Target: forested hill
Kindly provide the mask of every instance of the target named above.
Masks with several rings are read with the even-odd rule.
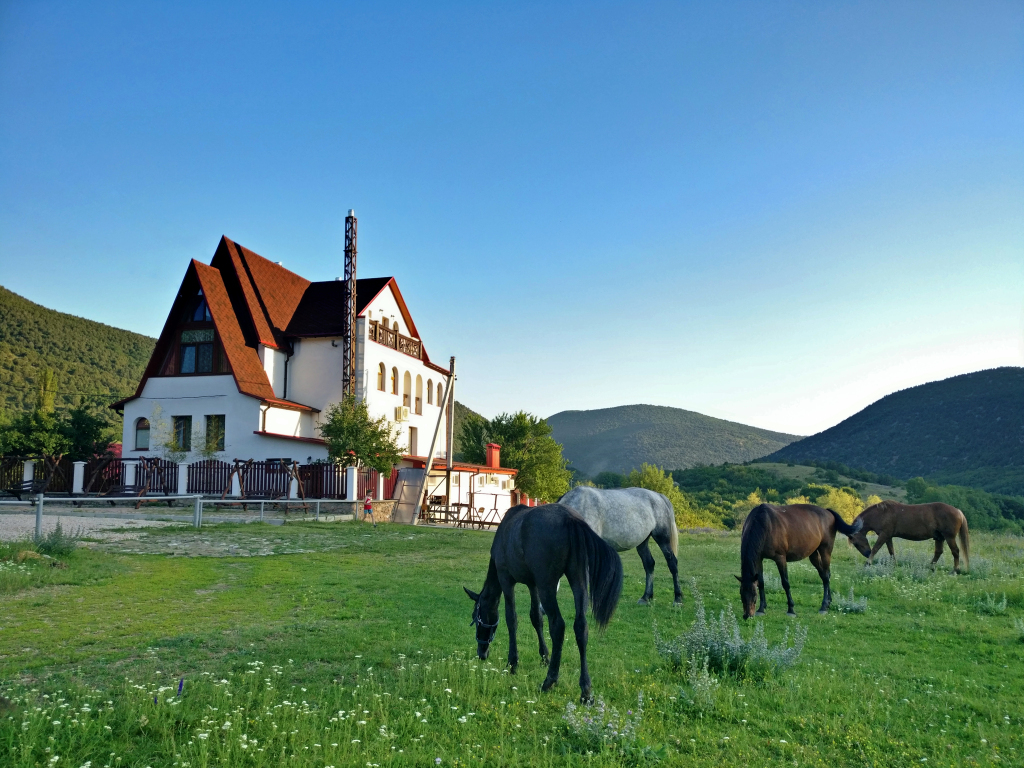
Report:
[[[630,405],[612,408],[584,411],[563,411],[548,418],[555,440],[564,446],[563,454],[575,470],[591,477],[603,471],[626,473],[646,462],[668,469],[683,469],[703,464],[740,463],[764,456],[800,438],[798,437],[731,422],[676,408],[648,405]]]
[[[56,403],[58,407],[88,403],[104,406],[123,396],[134,393],[155,343],[155,339],[42,307],[0,286],[0,409],[12,414],[31,409],[34,404],[40,375],[44,368],[52,368],[58,375]]]
[[[1024,494],[1024,368],[1006,367],[962,375],[890,394],[828,430],[796,442],[774,453],[768,460],[802,463],[809,461],[830,461],[906,479],[919,475],[941,483],[973,486],[1000,493]]]

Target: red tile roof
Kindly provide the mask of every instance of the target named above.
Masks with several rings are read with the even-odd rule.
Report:
[[[110,405],[120,410],[127,401],[140,397],[147,379],[161,374],[174,350],[178,321],[186,307],[201,289],[206,298],[232,374],[241,393],[269,402],[278,402],[257,353],[258,344],[280,349],[288,349],[293,338],[340,335],[345,301],[345,283],[341,281],[311,282],[225,237],[220,240],[210,266],[192,260],[135,396]],[[357,280],[357,314],[362,314],[368,304],[390,285],[411,336],[420,338],[393,276]],[[447,374],[448,370],[431,362],[424,348],[422,362],[436,371]]]

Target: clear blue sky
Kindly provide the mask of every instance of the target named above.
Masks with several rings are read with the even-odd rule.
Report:
[[[341,274],[344,211],[355,207],[360,221],[360,276],[396,275],[434,360],[459,357],[459,399],[487,415],[522,408],[545,416],[561,410],[644,403],[669,405],[804,435],[828,427],[892,390],[980,368],[1024,364],[1024,6],[1020,2],[431,4],[65,3],[0,3],[0,284],[41,304],[152,335],[158,333],[190,257],[209,262],[221,233],[315,281]]]

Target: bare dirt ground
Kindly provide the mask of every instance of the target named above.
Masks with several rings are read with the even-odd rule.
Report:
[[[43,536],[54,530],[59,519],[62,528],[65,532],[77,534],[85,538],[100,541],[120,541],[138,539],[146,528],[171,526],[178,523],[153,520],[131,520],[93,516],[59,516],[44,515],[43,520]],[[0,519],[0,540],[13,541],[32,538],[35,532],[35,514],[1,514]]]

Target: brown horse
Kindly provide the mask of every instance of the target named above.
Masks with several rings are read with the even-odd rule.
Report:
[[[914,541],[935,540],[935,551],[931,566],[935,566],[943,551],[943,542],[947,543],[954,559],[954,573],[960,573],[959,562],[960,551],[955,541],[958,534],[963,551],[965,564],[969,568],[969,536],[967,520],[961,510],[943,503],[932,503],[913,505],[902,504],[889,499],[869,507],[856,518],[854,524],[860,524],[860,530],[848,538],[861,554],[869,558],[869,564],[883,544],[887,546],[889,554],[896,562],[892,541],[894,537]],[[877,533],[876,543],[871,547],[866,536],[868,530]]]
[[[837,531],[851,537],[860,528],[846,524],[835,511],[808,504],[780,506],[762,504],[751,511],[744,522],[741,539],[741,576],[735,577],[739,580],[744,619],[754,615],[765,615],[766,605],[763,572],[763,558],[771,559],[776,563],[788,603],[788,615],[796,616],[788,578],[787,562],[809,558],[821,577],[824,592],[820,613],[827,613],[831,602],[830,575],[831,555]],[[758,591],[760,596],[760,606],[754,611]]]

